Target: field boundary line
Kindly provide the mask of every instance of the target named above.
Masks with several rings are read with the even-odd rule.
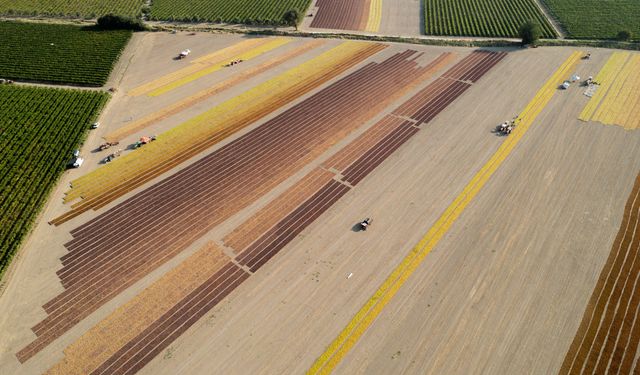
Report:
[[[554,95],[558,84],[562,82],[563,77],[576,66],[580,59],[581,52],[577,51],[571,55],[541,88],[530,103],[526,107],[520,118],[520,122],[512,134],[498,149],[491,158],[472,179],[462,192],[444,212],[427,233],[393,271],[373,295],[357,313],[354,317],[309,369],[307,374],[330,374],[364,334],[410,276],[414,273],[425,258],[444,236],[464,210],[506,158],[513,150]]]

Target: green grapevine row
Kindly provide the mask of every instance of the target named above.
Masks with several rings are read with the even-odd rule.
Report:
[[[193,21],[202,21],[255,24],[283,24],[283,14],[289,10],[296,9],[303,14],[309,6],[311,0],[184,0],[180,1],[170,0],[154,0],[151,9],[151,19],[160,20]]]
[[[425,20],[426,33],[432,35],[480,36],[485,37],[517,37],[519,28],[526,20],[532,20],[540,24],[543,37],[551,38],[555,36],[555,32],[550,24],[533,0],[424,0]]]
[[[55,183],[65,169],[73,150],[80,144],[89,126],[108,99],[108,95],[102,92],[29,87],[10,85],[0,85],[0,171],[0,213],[0,276],[6,267],[25,236]]]
[[[40,0],[0,0],[0,13],[10,15],[33,16],[40,15],[56,17],[96,18],[109,13],[113,13],[121,15],[135,16],[141,13],[143,0]]]
[[[635,39],[640,38],[640,0],[619,0],[613,1],[591,0],[544,0],[551,12],[573,38],[606,39],[614,39],[619,31],[629,31]]]
[[[102,31],[70,25],[57,25],[37,23],[0,22],[0,48],[3,52],[0,56],[0,78],[33,81],[99,86],[105,83],[116,61],[131,35],[129,31]]]

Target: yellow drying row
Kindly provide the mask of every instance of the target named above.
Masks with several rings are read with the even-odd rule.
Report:
[[[543,86],[521,114],[519,123],[513,132],[490,159],[473,178],[461,193],[445,211],[422,239],[393,271],[373,295],[310,368],[307,374],[328,374],[333,370],[356,343],[406,281],[415,271],[424,259],[443,237],[501,164],[513,150],[555,93],[557,87],[567,75],[571,73],[581,57],[581,52],[574,52]]]
[[[626,62],[619,71],[617,75],[609,85],[610,86],[591,119],[609,125],[618,125],[628,129],[636,129],[640,127],[640,55],[632,55]]]
[[[127,95],[136,96],[147,94],[150,96],[158,96],[162,94],[219,70],[223,69],[225,64],[233,60],[247,60],[255,57],[288,43],[293,40],[289,38],[256,38],[243,41],[195,60],[184,68],[161,77],[131,90]]]
[[[369,14],[366,26],[364,31],[373,32],[378,32],[380,26],[382,15],[382,0],[371,0],[370,5]]]
[[[346,65],[352,65],[385,47],[378,44],[351,42],[345,42],[322,54],[213,108],[212,109],[181,124],[160,135],[157,140],[102,167],[73,181],[71,190],[66,194],[65,201],[71,201],[81,197],[85,199],[100,195],[148,170],[154,166],[172,161],[176,156],[185,152],[193,145],[210,138],[223,131],[231,129],[236,131],[250,123],[245,120],[254,116],[256,112],[264,115],[275,110],[293,99],[292,93],[302,93],[307,92],[325,80],[344,70]]]
[[[217,271],[231,260],[214,243],[208,243],[162,277],[90,329],[64,350],[64,358],[47,371],[48,375],[61,374],[59,375],[88,374],[97,368],[127,343],[138,335]]]
[[[240,71],[234,75],[204,90],[200,91],[165,108],[160,111],[153,113],[130,123],[105,136],[106,141],[118,141],[174,114],[178,113],[219,93],[234,85],[254,77],[276,66],[318,47],[327,42],[324,40],[316,39],[307,42],[299,47],[276,57],[258,66],[246,70]]]

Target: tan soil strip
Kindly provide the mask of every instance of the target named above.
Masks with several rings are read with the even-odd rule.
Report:
[[[585,373],[596,373],[597,358],[603,348],[603,335],[615,334],[614,341],[617,336],[622,322],[613,320],[612,315],[618,304],[624,281],[631,276],[629,269],[640,248],[638,243],[637,228],[639,222],[640,206],[640,174],[639,174],[626,205],[622,223],[609,256],[598,280],[584,314],[582,321],[561,368],[560,374],[570,374],[581,373],[586,364]],[[622,373],[631,373],[631,369],[640,337],[637,333],[630,337],[630,346],[625,346],[617,349],[629,351],[624,353],[625,360],[621,365]],[[639,270],[635,267],[633,278],[637,276]],[[627,304],[629,300],[621,302],[621,306]],[[609,333],[609,325],[613,325]],[[608,353],[602,353],[606,357]]]
[[[92,328],[76,341],[64,350],[65,355],[64,359],[52,367],[46,374],[86,374],[95,369],[125,344],[136,336],[168,310],[230,261],[229,257],[223,254],[222,250],[212,243],[208,243],[175,268]]]
[[[137,96],[142,95],[161,87],[167,84],[197,72],[210,66],[215,65],[228,60],[233,56],[239,53],[245,52],[257,46],[270,42],[272,38],[254,38],[245,40],[195,60],[191,61],[189,65],[183,68],[137,87],[126,93],[130,96]]]
[[[227,246],[231,247],[238,252],[243,250],[288,214],[314,194],[323,186],[333,178],[334,174],[320,168],[316,168],[287,190],[226,236],[223,240]]]
[[[216,84],[210,88],[203,90],[172,105],[161,111],[148,115],[125,126],[105,136],[106,140],[111,142],[118,141],[143,129],[151,125],[156,122],[163,120],[207,99],[233,86],[250,79],[262,73],[287,61],[303,54],[326,43],[326,41],[320,40],[312,40],[299,47],[262,64],[245,71],[241,71],[229,78]]]

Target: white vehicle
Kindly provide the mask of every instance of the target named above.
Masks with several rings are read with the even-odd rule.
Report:
[[[179,55],[178,56],[179,59],[182,59],[188,56],[190,53],[191,52],[190,49],[186,49],[182,51],[181,51]]]
[[[81,152],[77,149],[73,151],[73,155],[75,159],[76,158],[79,157],[80,153]]]
[[[83,164],[84,160],[84,159],[80,157],[76,157],[72,162],[72,166],[75,168],[78,168]]]
[[[568,81],[564,81],[561,86],[561,88],[566,90],[567,89],[570,87],[570,82]]]
[[[100,126],[100,122],[96,122],[91,125],[91,129],[96,129]]]

